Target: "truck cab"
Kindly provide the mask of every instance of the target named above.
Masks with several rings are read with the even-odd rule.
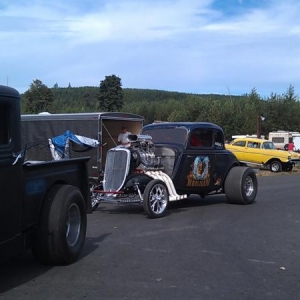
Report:
[[[6,242],[10,243],[14,246],[18,242],[15,238],[20,234],[22,206],[21,199],[21,195],[22,167],[21,160],[15,163],[16,158],[21,151],[20,138],[20,113],[18,93],[10,88],[5,87],[1,87],[0,118],[0,182],[1,186],[0,209],[0,245]],[[14,247],[9,247],[8,253],[14,254]],[[2,258],[3,253],[1,253]]]
[[[0,263],[20,254],[27,249],[31,249],[35,258],[44,264],[62,265],[74,262],[78,257],[83,246],[86,232],[87,213],[91,212],[90,194],[88,181],[87,164],[89,157],[85,157],[60,161],[46,161],[24,162],[24,152],[21,145],[20,95],[15,89],[0,85],[0,220]]]

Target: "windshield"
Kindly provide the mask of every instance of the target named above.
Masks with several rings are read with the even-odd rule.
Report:
[[[267,149],[272,149],[277,150],[277,149],[274,144],[273,142],[269,141],[268,142],[264,142],[262,148]]]
[[[147,128],[143,130],[143,134],[146,134],[151,136],[153,140],[154,143],[178,143],[183,145],[186,143],[187,135],[187,129],[182,127],[174,127],[170,128],[151,128],[147,129]]]

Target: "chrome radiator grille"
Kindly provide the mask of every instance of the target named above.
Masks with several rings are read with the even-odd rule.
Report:
[[[111,149],[107,152],[106,160],[104,176],[104,182],[103,186],[105,191],[118,191],[121,189],[128,174],[130,162],[130,151],[125,148],[118,147]]]

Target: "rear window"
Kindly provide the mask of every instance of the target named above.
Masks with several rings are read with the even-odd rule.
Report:
[[[199,148],[206,147],[212,147],[213,135],[213,131],[208,129],[202,128],[197,128],[191,132],[190,142],[190,146],[193,147]]]
[[[214,141],[215,145],[214,145],[216,149],[223,149],[225,148],[224,144],[225,144],[224,140],[224,136],[222,131],[218,130],[215,132],[215,136]]]

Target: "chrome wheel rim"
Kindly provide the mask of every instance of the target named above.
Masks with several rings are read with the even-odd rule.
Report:
[[[73,203],[69,208],[67,215],[66,224],[66,239],[69,246],[74,246],[77,242],[79,238],[81,225],[81,217],[80,210],[77,204]]]
[[[159,185],[155,185],[151,190],[149,198],[150,206],[152,211],[156,214],[160,214],[164,212],[167,206],[167,197],[168,197],[166,188],[164,185],[158,184]]]
[[[279,170],[279,166],[278,163],[274,163],[271,165],[271,169],[273,172],[277,172]]]
[[[97,185],[93,183],[91,183],[89,184],[90,188],[91,204],[92,208],[94,208],[97,204],[98,203],[97,199],[97,195],[94,191],[94,189],[95,189]]]
[[[247,197],[251,196],[252,192],[253,194],[254,188],[254,184],[253,180],[251,176],[247,176],[244,184],[244,190]]]

